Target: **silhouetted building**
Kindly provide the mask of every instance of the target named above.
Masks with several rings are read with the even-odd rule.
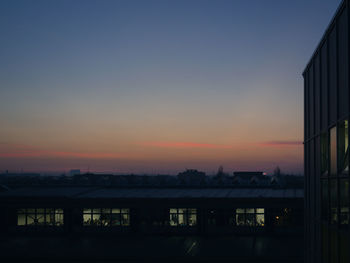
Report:
[[[343,0],[305,70],[303,74],[304,78],[304,121],[305,183],[305,248],[305,262],[327,262],[350,263],[349,250],[350,252],[349,211],[349,103],[350,99],[349,94],[349,46],[349,0]]]
[[[80,175],[80,169],[71,169],[69,173],[70,176],[79,175]]]
[[[255,186],[255,187],[182,187],[158,188],[141,186],[137,187],[123,187],[43,186],[19,188],[0,193],[0,229],[2,238],[0,242],[0,259],[46,259],[54,256],[61,260],[70,259],[126,260],[177,261],[210,261],[214,262],[240,260],[247,262],[302,262],[303,254],[303,188],[272,188]]]
[[[206,177],[205,173],[194,169],[187,169],[187,170],[178,174],[177,177],[182,185],[187,184],[198,184],[198,185],[204,182]]]

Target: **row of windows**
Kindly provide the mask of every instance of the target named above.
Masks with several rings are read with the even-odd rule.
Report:
[[[102,227],[117,226],[130,226],[130,210],[126,208],[89,208],[87,209],[83,209],[83,226],[98,226]],[[63,217],[63,209],[41,208],[34,209],[17,209],[17,226],[33,225],[37,226],[42,225],[57,226],[61,226],[64,224]],[[229,223],[238,226],[258,226],[263,227],[265,224],[265,212],[264,208],[238,208],[234,210],[231,218],[236,218]],[[193,208],[169,208],[169,222],[164,225],[177,226],[197,226],[197,209]],[[212,210],[207,221],[215,220]],[[275,219],[279,219],[278,215]]]
[[[107,226],[105,227],[112,226],[129,226],[130,224],[130,214],[129,209],[124,208],[120,209],[112,208],[103,208],[101,209],[84,209],[83,212],[83,225],[86,226]]]
[[[34,226],[62,226],[64,222],[63,221],[63,209],[43,208],[34,208],[32,209],[21,209],[17,210],[17,225],[22,226],[27,226],[25,225]]]

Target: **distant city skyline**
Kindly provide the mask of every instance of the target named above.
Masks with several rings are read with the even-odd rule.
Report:
[[[128,173],[164,173],[175,174],[191,167],[211,174],[222,164],[226,172],[242,170],[272,172],[278,165],[284,173],[303,173],[303,85],[302,72],[341,0],[319,1],[203,1],[6,1],[0,1],[0,30],[2,37],[0,44],[0,171],[67,171],[74,169]]]

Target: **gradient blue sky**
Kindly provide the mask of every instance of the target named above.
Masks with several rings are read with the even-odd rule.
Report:
[[[147,173],[176,173],[186,168],[196,168],[208,172],[215,171],[220,164],[228,171],[239,170],[262,170],[270,172],[278,165],[286,172],[301,173],[303,168],[303,83],[301,74],[337,8],[341,0],[315,1],[260,0],[162,1],[28,1],[0,1],[0,170],[61,171],[76,168],[100,171]]]

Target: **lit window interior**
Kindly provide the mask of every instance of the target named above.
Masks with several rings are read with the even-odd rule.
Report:
[[[237,208],[236,211],[236,225],[239,226],[263,226],[265,225],[265,221],[264,208]]]
[[[25,209],[18,209],[17,212],[17,225],[20,226],[62,226],[64,223],[63,215],[64,217],[63,209],[47,208],[27,208]]]
[[[100,226],[104,227],[113,226],[129,226],[130,224],[130,210],[126,208],[120,208],[122,209],[116,208],[88,208],[83,210],[83,225],[86,226]]]
[[[197,223],[197,209],[191,208],[171,208],[170,211],[170,226],[195,226]]]

